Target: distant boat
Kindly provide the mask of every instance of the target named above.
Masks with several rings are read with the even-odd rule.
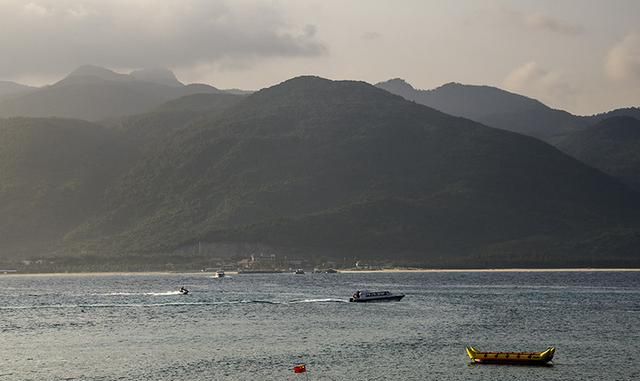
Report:
[[[295,274],[305,274],[304,270],[302,269],[297,269],[295,272]]]
[[[181,295],[187,295],[189,292],[189,290],[184,287],[181,287],[179,291]]]
[[[555,352],[555,347],[550,347],[544,351],[540,352],[483,352],[476,349],[473,347],[469,346],[466,347],[466,351],[471,360],[477,363],[511,364],[543,365],[552,360]]]
[[[214,278],[224,278],[225,276],[225,272],[222,270],[220,270],[215,273]]]
[[[366,290],[361,291],[357,291],[353,295],[349,300],[351,302],[378,302],[395,301],[399,301],[406,295],[402,294],[394,294],[389,291],[380,291],[374,292]]]

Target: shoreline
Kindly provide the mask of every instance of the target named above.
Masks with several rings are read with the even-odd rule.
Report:
[[[475,272],[479,273],[486,272],[640,272],[640,268],[503,268],[491,268],[489,269],[394,269],[372,270],[338,270],[342,273],[387,273],[404,272],[427,273],[452,273]]]
[[[572,272],[576,273],[585,272],[640,272],[640,268],[530,268],[508,268],[502,269],[498,268],[482,269],[410,269],[398,268],[396,269],[366,270],[338,270],[338,273],[353,274],[364,273],[362,274],[381,273],[496,273],[503,272],[507,273],[544,272]],[[184,274],[209,276],[215,274],[215,272],[204,272],[192,271],[178,272],[156,271],[143,271],[139,272],[131,271],[125,272],[86,272],[22,273],[18,272],[10,273],[0,273],[0,278],[4,277],[23,276],[96,276],[143,276],[166,275],[184,275]],[[233,275],[254,275],[252,274],[240,274],[236,271],[227,271],[226,274]],[[282,273],[266,274],[270,275],[289,274],[289,272]]]

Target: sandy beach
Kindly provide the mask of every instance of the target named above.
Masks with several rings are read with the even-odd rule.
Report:
[[[640,272],[640,268],[563,268],[541,269],[512,268],[502,269],[405,269],[400,268],[396,269],[368,270],[338,270],[342,273],[373,273],[386,272],[390,273],[397,272],[416,272],[420,273],[439,272],[445,273],[450,272]]]
[[[369,270],[338,270],[339,273],[353,274],[362,273],[483,273],[506,272],[520,272],[524,273],[529,272],[640,272],[640,268],[552,268],[546,269],[542,268],[538,269],[516,268],[494,269],[428,269],[406,268],[395,268],[393,269]],[[4,274],[0,273],[0,276],[6,277],[19,276],[94,276],[98,277],[103,276],[143,276],[172,275],[189,274],[193,275],[200,274],[204,276],[213,276],[215,273],[210,272],[186,271],[184,272],[97,272],[69,273],[64,272],[56,273],[10,273]],[[238,275],[238,271],[226,271],[226,275]],[[286,272],[279,274],[287,274]]]

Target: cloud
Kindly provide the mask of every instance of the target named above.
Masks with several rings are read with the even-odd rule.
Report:
[[[532,29],[549,31],[550,32],[568,35],[574,35],[582,33],[583,29],[581,26],[569,24],[544,14],[538,13],[529,14],[523,15],[523,24]]]
[[[633,32],[628,34],[620,41],[613,46],[608,53],[605,62],[605,71],[608,77],[614,80],[621,81],[636,81],[640,82],[640,33]]]
[[[317,37],[316,27],[312,25],[295,25],[287,18],[283,9],[273,2],[254,0],[245,1],[175,0],[156,1],[152,0],[35,0],[26,4],[18,0],[2,0],[0,4],[0,24],[2,28],[0,47],[3,57],[0,61],[0,78],[6,78],[65,73],[81,64],[92,63],[122,69],[152,66],[183,67],[212,64],[219,62],[235,62],[248,68],[261,60],[279,57],[311,57],[326,54],[327,48]]]
[[[532,83],[537,82],[549,75],[547,71],[539,67],[537,63],[533,62],[528,62],[509,73],[504,82],[506,87],[517,90],[525,88]]]
[[[501,5],[496,7],[494,4],[494,11],[504,20],[508,23],[514,24],[518,26],[523,26],[527,29],[534,31],[550,32],[551,33],[570,36],[580,34],[584,32],[584,28],[579,25],[572,24],[549,15],[539,12],[525,12]]]
[[[47,8],[40,5],[31,2],[24,5],[23,10],[25,13],[39,17],[43,17],[46,16],[49,12]]]
[[[504,88],[542,99],[543,101],[557,104],[570,102],[577,90],[567,82],[562,79],[563,77],[560,73],[554,72],[542,67],[535,62],[528,62],[516,68],[508,74],[503,82]]]

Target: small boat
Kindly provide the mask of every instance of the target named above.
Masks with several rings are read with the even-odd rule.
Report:
[[[552,360],[555,352],[555,347],[550,347],[541,352],[482,352],[470,346],[466,346],[466,351],[471,360],[477,363],[510,364],[539,365],[543,365]]]
[[[181,295],[187,295],[189,292],[189,290],[184,287],[181,287],[179,291]]]
[[[225,272],[222,270],[220,270],[215,273],[214,278],[224,278],[225,276]]]
[[[349,300],[351,302],[374,302],[395,301],[399,301],[406,295],[402,294],[394,294],[389,291],[382,291],[374,292],[366,290],[361,291],[357,291],[353,295]]]
[[[295,274],[305,274],[304,270],[302,269],[297,269],[295,272]]]

